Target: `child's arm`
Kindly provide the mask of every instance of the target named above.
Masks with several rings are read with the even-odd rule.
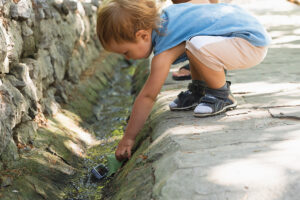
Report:
[[[144,86],[137,97],[134,103],[132,111],[129,122],[122,139],[119,143],[118,147],[115,154],[117,159],[120,160],[131,157],[131,149],[134,144],[136,136],[142,128],[151,111],[156,98],[160,91],[166,79],[171,65],[180,55],[184,53],[185,49],[184,43],[159,54],[153,57],[151,64],[151,71],[149,76]]]

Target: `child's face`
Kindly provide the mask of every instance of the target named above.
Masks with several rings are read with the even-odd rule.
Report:
[[[152,30],[139,30],[136,34],[136,41],[134,42],[127,42],[117,43],[114,41],[110,42],[108,49],[110,51],[115,53],[122,54],[127,59],[132,59],[136,60],[137,59],[148,58],[151,53],[152,49],[152,40],[151,38]]]

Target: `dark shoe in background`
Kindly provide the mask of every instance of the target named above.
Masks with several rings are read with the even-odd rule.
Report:
[[[191,76],[189,64],[187,64],[179,68],[179,70],[177,72],[173,73],[172,78],[173,80],[180,81],[187,80],[191,80]],[[185,70],[186,74],[185,72],[184,75],[179,75],[182,74]]]
[[[181,92],[174,101],[169,104],[170,109],[171,111],[188,110],[195,108],[198,104],[200,99],[204,96],[204,92],[206,87],[206,85],[203,81],[193,80],[188,86],[188,90],[186,91]]]

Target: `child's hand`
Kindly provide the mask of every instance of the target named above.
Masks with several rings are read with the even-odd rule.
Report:
[[[127,158],[130,159],[131,155],[131,150],[135,142],[135,140],[124,137],[123,137],[119,143],[117,149],[115,153],[115,155],[117,159],[117,160],[121,161]]]

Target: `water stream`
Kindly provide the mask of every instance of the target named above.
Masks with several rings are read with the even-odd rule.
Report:
[[[93,131],[97,139],[101,141],[101,144],[88,150],[87,156],[85,159],[83,168],[70,183],[66,190],[67,195],[65,199],[68,200],[75,200],[102,199],[101,192],[102,189],[105,185],[109,178],[97,182],[91,175],[91,169],[100,163],[106,164],[106,155],[113,154],[117,145],[123,134],[124,129],[126,125],[126,120],[130,113],[134,95],[131,94],[132,86],[132,77],[136,67],[133,65],[125,65],[115,66],[113,75],[105,75],[107,82],[106,86],[103,90],[99,92],[99,98],[98,103],[94,108],[94,118],[89,120],[89,129]]]

